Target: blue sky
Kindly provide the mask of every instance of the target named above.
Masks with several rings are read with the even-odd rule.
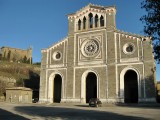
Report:
[[[143,25],[139,18],[146,13],[140,7],[140,2],[143,0],[0,0],[0,47],[7,46],[15,48],[26,49],[32,46],[33,48],[33,62],[41,62],[41,49],[46,48],[59,41],[67,36],[68,28],[68,21],[67,14],[73,13],[77,11],[90,3],[105,6],[110,6],[115,5],[117,9],[116,20],[116,25],[117,29],[122,30],[128,32],[144,35],[143,30]],[[160,80],[160,75],[158,75],[160,71],[160,65],[157,65],[157,74],[157,79]]]

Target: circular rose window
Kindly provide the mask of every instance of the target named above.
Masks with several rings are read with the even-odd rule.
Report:
[[[128,43],[124,45],[123,48],[123,52],[126,54],[133,54],[135,50],[135,47],[133,43]]]
[[[55,52],[54,52],[52,57],[53,57],[54,60],[60,60],[62,56],[61,53],[62,52],[57,51]]]
[[[93,57],[97,55],[99,51],[99,44],[97,40],[91,39],[89,40],[87,40],[82,43],[81,50],[83,55],[87,57]]]

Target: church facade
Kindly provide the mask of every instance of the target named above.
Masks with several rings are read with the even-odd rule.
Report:
[[[46,49],[42,50],[41,72],[40,79],[40,95],[39,102],[71,102],[88,103],[90,98],[99,98],[103,102],[113,102],[132,103],[136,103],[148,101],[155,101],[155,64],[154,57],[152,51],[152,47],[150,38],[143,36],[129,33],[118,30],[116,27],[115,16],[116,18],[116,8],[112,6],[107,7],[90,4],[75,13],[68,15],[68,25],[69,27],[68,36],[61,41],[57,43]]]

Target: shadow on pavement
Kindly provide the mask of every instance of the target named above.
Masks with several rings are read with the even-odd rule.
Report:
[[[160,104],[158,103],[127,103],[129,104],[125,103],[117,103],[114,105],[122,107],[127,107],[138,108],[142,108],[155,109],[160,109]]]
[[[0,120],[30,120],[28,119],[23,117],[16,114],[14,114],[5,110],[1,109],[0,110]]]
[[[89,105],[76,105],[74,106],[81,107],[89,107]]]
[[[136,117],[124,115],[122,115],[114,113],[101,111],[97,111],[96,109],[91,109],[89,108],[86,110],[79,109],[78,107],[76,108],[70,108],[54,107],[36,106],[17,106],[19,107],[15,107],[15,111],[16,111],[22,114],[25,114],[33,116],[38,116],[44,118],[44,120],[54,119],[77,120],[106,120],[104,119],[113,120],[150,120],[145,118],[140,117]]]

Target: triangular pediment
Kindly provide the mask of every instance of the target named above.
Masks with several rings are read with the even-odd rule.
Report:
[[[65,38],[56,43],[54,43],[51,47],[50,45],[49,50],[51,48],[52,49],[61,45],[68,40],[68,37],[65,37]]]
[[[68,37],[65,37],[65,38],[56,43],[55,43],[49,47],[45,49],[40,50],[43,52],[45,52],[47,50],[53,49],[58,47],[63,44],[64,44],[64,42],[68,41]]]

